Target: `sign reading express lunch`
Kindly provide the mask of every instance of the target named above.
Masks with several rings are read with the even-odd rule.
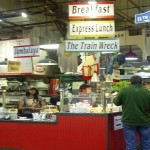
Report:
[[[69,19],[75,19],[92,18],[114,18],[114,6],[113,2],[97,2],[96,4],[92,5],[91,5],[87,2],[72,2],[70,3],[69,4]]]
[[[118,52],[120,50],[119,39],[115,38],[109,38],[105,39],[85,39],[87,40],[81,39],[69,39],[65,40],[66,44],[66,51],[73,52],[83,52],[90,51],[101,52],[105,51],[110,52]]]
[[[70,37],[72,38],[81,37],[114,37],[115,33],[115,27],[114,20],[109,20],[111,21],[70,21],[69,26]]]
[[[114,12],[114,3],[112,2],[97,2],[94,4],[90,4],[87,2],[72,2],[70,3],[69,4],[69,20],[70,18],[69,27],[69,37],[70,39],[65,40],[66,44],[66,51],[73,52],[88,52],[92,51],[97,52],[101,52],[105,51],[110,52],[118,52],[120,48],[119,41],[119,39],[113,38],[112,39],[109,37],[114,37],[115,33]],[[75,39],[78,38],[87,38],[85,37],[89,37],[94,38],[92,39]],[[106,37],[103,39],[94,39],[96,37],[98,38],[102,37]],[[101,18],[101,20],[98,19]]]

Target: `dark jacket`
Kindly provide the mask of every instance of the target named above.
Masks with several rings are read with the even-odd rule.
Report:
[[[149,91],[141,86],[142,85],[131,85],[131,86],[121,89],[121,90],[117,95],[115,99],[114,97],[114,104],[118,106],[122,105],[122,113],[123,117],[122,118],[122,122],[129,125],[145,125],[150,124],[150,112],[149,114],[150,106],[150,91]]]

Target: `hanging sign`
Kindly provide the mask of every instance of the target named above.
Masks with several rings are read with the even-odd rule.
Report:
[[[90,52],[88,51],[97,52],[116,52],[120,50],[120,48],[119,39],[117,38],[109,38],[105,39],[105,38],[103,39],[85,39],[87,40],[81,39],[69,39],[65,40],[66,47],[66,51],[75,52]]]
[[[141,23],[150,22],[150,11],[148,11],[143,13],[137,14],[135,16],[135,22],[136,24]]]
[[[20,61],[9,61],[7,62],[8,68],[8,73],[21,73],[22,70],[21,63]]]
[[[70,2],[69,5],[69,19],[77,19],[94,18],[114,18],[114,6],[113,2],[98,2],[94,4],[90,4],[87,2]]]
[[[70,21],[69,26],[70,38],[89,37],[114,37],[115,33],[115,27],[114,20],[109,20],[111,21]]]
[[[8,61],[7,64],[8,65],[0,65],[0,76],[14,76],[18,75],[16,76],[25,75],[32,75],[32,59],[33,58],[29,57],[24,59],[20,58],[15,59],[17,60],[12,61]]]
[[[14,47],[14,58],[18,58],[29,57],[35,57],[39,56],[39,46],[34,46],[29,45],[25,46],[18,46]]]

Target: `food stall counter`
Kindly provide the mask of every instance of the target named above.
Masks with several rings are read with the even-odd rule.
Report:
[[[69,113],[63,112],[61,113],[56,113],[56,122],[49,122],[29,120],[0,120],[0,135],[1,137],[0,148],[5,148],[3,147],[12,148],[17,148],[21,150],[51,150],[49,149],[56,150],[60,150],[58,149],[65,150],[84,150],[82,149],[91,150],[116,150],[125,149],[125,145],[124,141],[123,132],[121,125],[121,121],[118,120],[121,118],[121,112],[105,113]]]

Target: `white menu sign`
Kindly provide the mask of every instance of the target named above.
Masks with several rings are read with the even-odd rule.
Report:
[[[89,51],[98,52],[118,52],[120,49],[119,39],[117,38],[109,38],[105,39],[106,38],[102,39],[85,39],[87,40],[81,39],[69,39],[65,40],[66,47],[66,51],[75,52],[85,52]]]
[[[70,38],[87,37],[114,37],[115,33],[115,25],[114,20],[111,20],[107,21],[70,21],[69,24],[69,30]]]
[[[28,45],[26,46],[18,46],[14,47],[14,58],[31,57],[34,57],[39,56],[39,46],[34,46]]]
[[[88,18],[114,18],[114,6],[113,2],[98,2],[94,4],[90,4],[87,2],[70,2],[69,5],[69,19],[80,19],[85,18],[83,19]]]

